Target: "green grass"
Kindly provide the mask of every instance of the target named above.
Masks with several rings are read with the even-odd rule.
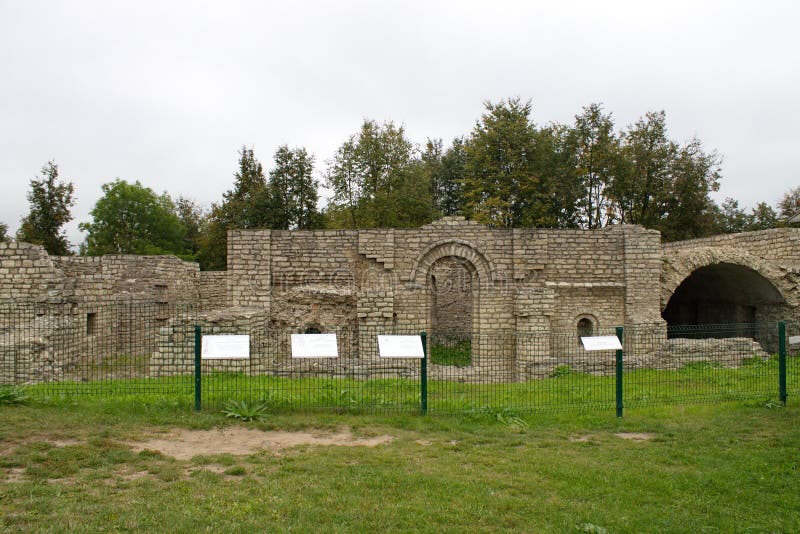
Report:
[[[323,377],[296,378],[216,372],[202,375],[202,400],[205,407],[220,408],[231,401],[263,402],[269,411],[328,410],[362,413],[367,412],[417,413],[420,408],[420,385],[418,380],[401,378],[361,380]],[[510,409],[521,413],[564,410],[613,410],[615,403],[615,376],[592,376],[560,366],[547,378],[529,381],[480,384],[440,380],[428,380],[428,409],[430,414],[463,414],[488,409]],[[776,358],[749,360],[739,368],[725,368],[706,362],[693,363],[678,370],[641,369],[625,372],[623,381],[624,403],[627,407],[728,401],[745,399],[765,401],[778,398],[778,363]],[[109,396],[134,399],[168,399],[174,402],[190,402],[193,398],[194,384],[193,377],[186,375],[160,378],[40,384],[18,388],[26,395],[44,400],[90,396]],[[800,361],[793,357],[787,369],[790,393],[800,393]]]
[[[530,532],[789,532],[800,530],[800,408],[795,401],[784,409],[769,409],[756,402],[629,410],[623,420],[610,413],[522,415],[507,411],[477,410],[460,417],[423,417],[404,415],[271,414],[261,422],[247,423],[247,428],[330,431],[348,425],[357,436],[390,435],[394,440],[378,447],[304,447],[277,454],[263,451],[240,457],[223,454],[177,460],[154,451],[134,452],[127,442],[175,428],[205,429],[239,424],[214,411],[192,412],[189,400],[144,399],[79,399],[40,401],[24,406],[0,406],[0,530],[46,532],[198,531],[463,532],[525,531]],[[648,433],[649,440],[639,442],[617,437],[618,433]],[[516,417],[524,424],[509,424]]]
[[[466,367],[472,364],[471,355],[471,340],[455,338],[449,340],[445,338],[442,342],[432,342],[430,345],[430,363],[447,366]]]

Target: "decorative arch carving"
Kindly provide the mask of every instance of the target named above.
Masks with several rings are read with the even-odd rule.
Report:
[[[452,256],[466,260],[473,266],[478,275],[479,281],[487,282],[496,280],[497,271],[496,266],[474,245],[466,241],[453,239],[437,242],[427,247],[412,263],[409,280],[415,284],[424,285],[428,274],[433,264],[441,258]]]

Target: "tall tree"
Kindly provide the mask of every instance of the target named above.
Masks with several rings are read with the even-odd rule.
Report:
[[[714,204],[708,193],[719,190],[720,171],[719,167],[721,160],[716,152],[705,152],[699,139],[693,138],[685,145],[679,148],[670,166],[670,173],[666,200],[663,204],[665,208],[665,215],[658,227],[661,231],[663,239],[669,241],[690,239],[715,234],[715,215]]]
[[[640,225],[660,230],[665,241],[703,236],[713,232],[717,209],[708,194],[719,189],[721,159],[716,152],[705,152],[699,139],[692,139],[682,147],[668,138],[665,112],[650,112],[622,133],[622,146],[608,194],[614,201],[614,209],[620,222]]]
[[[201,206],[196,201],[180,195],[175,202],[176,215],[184,228],[184,254],[196,258],[200,248],[200,235],[207,215]]]
[[[198,259],[202,268],[206,270],[216,270],[225,269],[227,261],[227,231],[231,229],[269,228],[270,218],[266,179],[262,165],[255,156],[253,149],[242,146],[239,152],[239,167],[234,176],[233,188],[224,193],[222,203],[213,204],[198,240],[199,244]]]
[[[303,148],[291,149],[285,145],[278,148],[274,156],[275,166],[269,173],[269,182],[266,192],[266,202],[268,206],[270,227],[274,229],[308,229],[319,228],[322,223],[321,216],[317,209],[318,195],[317,184],[313,177],[314,158]]]
[[[359,132],[353,135],[341,145],[328,165],[326,176],[326,184],[333,192],[333,196],[326,210],[329,225],[336,228],[396,227],[418,226],[430,222],[435,215],[430,188],[430,178],[417,157],[417,149],[405,136],[404,128],[396,126],[391,122],[380,124],[370,120],[365,120]]]
[[[739,201],[729,197],[724,200],[719,209],[716,217],[717,221],[714,229],[714,233],[735,233],[747,231],[753,231],[769,229],[778,226],[778,215],[773,208],[764,202],[758,203],[756,207],[751,209],[749,214],[739,206]]]
[[[443,143],[441,139],[429,139],[421,156],[421,160],[426,171],[430,177],[434,206],[442,216],[463,214],[463,192],[464,168],[466,159],[464,147],[464,139],[460,137],[454,139],[451,146],[447,150],[443,150]]]
[[[765,202],[759,202],[751,211],[749,229],[750,231],[770,229],[779,226],[779,220],[778,213],[770,205]]]
[[[536,133],[535,126],[530,122],[531,103],[512,98],[507,101],[503,100],[496,104],[485,102],[485,112],[475,126],[465,146],[466,157],[464,185],[465,208],[474,220],[491,226],[510,227],[521,225],[523,211],[530,206],[530,199],[524,198],[524,191],[537,189],[539,177],[534,174],[533,156]]]
[[[0,242],[7,242],[9,238],[7,234],[8,230],[8,225],[4,223],[0,222]]]
[[[498,104],[485,103],[485,112],[475,126],[465,145],[465,159],[463,189],[465,212],[474,219],[490,226],[511,227],[519,226],[556,227],[573,226],[578,198],[573,172],[562,174],[569,156],[564,147],[563,129],[555,127],[537,129],[530,119],[531,103],[517,99],[501,100]]]
[[[27,196],[30,206],[29,214],[22,219],[22,223],[17,235],[18,240],[43,245],[49,254],[56,255],[65,255],[70,254],[69,243],[62,227],[73,218],[69,210],[74,204],[74,187],[71,182],[60,180],[57,165],[51,160],[42,169],[40,178],[30,180],[31,189]]]
[[[590,229],[603,227],[612,221],[611,199],[607,197],[607,190],[610,184],[619,149],[618,141],[613,130],[614,126],[611,114],[604,113],[601,104],[594,103],[584,107],[581,114],[575,116],[574,123],[569,133],[569,142],[574,150],[576,171],[584,190],[583,197],[580,202],[580,212],[581,226]]]
[[[577,228],[581,226],[580,207],[582,198],[586,198],[587,193],[578,170],[574,141],[569,127],[558,124],[551,124],[538,130],[536,137],[535,168],[540,178],[536,186],[546,193],[548,201],[539,202],[546,209],[540,209],[538,213],[532,213],[522,222],[526,226],[569,228]]]
[[[137,181],[132,184],[120,179],[102,185],[103,195],[91,210],[92,222],[80,224],[81,230],[87,231],[86,250],[87,255],[118,254],[173,254],[180,255],[185,252],[185,229],[176,213],[175,205],[166,193],[159,195],[149,188]]]
[[[738,233],[746,230],[749,222],[748,215],[744,209],[740,208],[738,200],[728,197],[721,204],[718,217],[718,231],[722,233]]]
[[[800,214],[800,185],[787,191],[779,201],[778,206],[780,218],[785,221],[799,214]]]

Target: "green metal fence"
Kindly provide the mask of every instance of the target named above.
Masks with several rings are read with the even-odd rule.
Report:
[[[469,413],[519,413],[554,410],[617,410],[642,406],[749,399],[778,402],[800,395],[800,342],[800,324],[793,322],[669,327],[637,326],[610,328],[593,333],[621,337],[624,350],[585,351],[575,331],[473,333],[401,331],[355,326],[336,330],[339,358],[292,359],[290,332],[269,328],[265,322],[248,320],[217,324],[198,317],[193,307],[127,301],[96,307],[74,305],[0,306],[0,384],[22,387],[33,397],[89,396],[165,396],[195,403],[198,408],[219,409],[232,400],[263,402],[273,411],[339,411],[460,414]],[[212,361],[200,356],[204,334],[248,334],[250,358]],[[422,335],[426,358],[380,358],[377,347],[378,334]]]

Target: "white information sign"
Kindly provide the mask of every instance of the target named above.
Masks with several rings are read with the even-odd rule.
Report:
[[[336,334],[291,334],[291,340],[292,358],[338,358],[338,351]]]
[[[795,345],[800,344],[800,336],[789,336],[788,341],[789,344],[791,345]]]
[[[201,359],[249,359],[250,353],[249,335],[203,335],[201,345]]]
[[[588,351],[617,350],[621,350],[622,348],[618,337],[614,336],[594,336],[588,337],[581,337],[581,339],[584,349]]]
[[[383,358],[418,358],[420,359],[424,357],[422,342],[420,335],[378,335],[379,356]]]

